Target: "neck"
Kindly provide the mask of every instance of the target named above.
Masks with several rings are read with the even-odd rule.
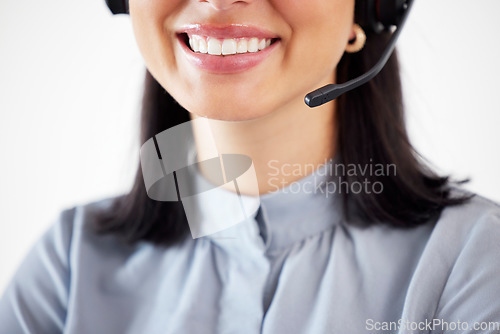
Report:
[[[334,116],[336,107],[335,101],[311,110],[300,100],[286,107],[275,111],[263,117],[246,121],[239,121],[233,122],[214,120],[207,121],[211,129],[193,128],[199,160],[208,155],[206,141],[207,136],[213,136],[217,150],[219,154],[243,154],[248,156],[252,159],[258,180],[259,194],[263,194],[277,190],[311,173],[335,154],[335,144],[336,133]],[[252,194],[252,185],[241,182],[238,189],[244,194]]]

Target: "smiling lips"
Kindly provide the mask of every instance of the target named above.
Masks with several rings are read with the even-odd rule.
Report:
[[[178,39],[188,59],[192,64],[201,69],[209,72],[218,73],[231,73],[245,71],[257,65],[269,56],[279,43],[280,39],[274,35],[257,28],[241,25],[215,26],[197,24],[188,26],[181,30],[177,33]]]

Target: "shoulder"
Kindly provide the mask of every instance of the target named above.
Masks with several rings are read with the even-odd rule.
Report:
[[[0,299],[0,322],[6,333],[58,333],[63,331],[71,290],[71,281],[73,274],[73,252],[75,241],[81,234],[81,224],[78,217],[85,216],[84,212],[91,211],[103,205],[110,201],[101,201],[95,203],[62,211],[57,219],[45,232],[32,247],[23,260]]]
[[[107,210],[111,209],[112,205],[119,197],[112,197],[81,204],[62,210],[56,219],[49,227],[38,241],[35,247],[59,247],[60,251],[65,253],[66,257],[69,258],[72,248],[81,244],[82,239],[92,238],[94,234],[92,226],[99,214]]]
[[[145,247],[155,247],[145,242],[140,242],[133,244],[127,243],[118,234],[110,233],[99,233],[96,227],[98,221],[112,210],[116,210],[114,204],[122,198],[122,196],[109,197],[77,205],[61,212],[57,221],[48,232],[47,238],[53,242],[57,242],[56,238],[61,238],[68,247],[68,255],[73,258],[71,264],[73,267],[79,265],[89,256],[96,256],[96,260],[103,262],[118,257],[124,260],[138,250]],[[57,233],[58,230],[64,231],[64,233]]]
[[[72,260],[74,253],[80,252],[80,248],[84,247],[89,243],[95,242],[99,237],[93,230],[91,226],[98,215],[102,212],[110,209],[113,203],[118,197],[111,197],[78,205],[62,210],[52,223],[46,230],[32,247],[30,254],[25,258],[25,262],[44,262],[45,265],[57,265],[60,269],[58,273],[69,272],[71,266],[75,265]],[[115,246],[120,242],[118,240],[114,240]],[[37,266],[25,266],[28,268],[37,268]],[[108,237],[106,241],[110,242],[113,238]]]
[[[489,275],[493,273],[500,273],[500,216],[500,206],[496,203],[474,193],[470,200],[462,205],[446,208],[442,213],[436,225],[428,243],[429,252],[428,257],[436,263],[441,263],[444,268],[448,268],[449,274],[447,283],[448,287],[455,281],[461,281],[465,283],[474,276],[483,275]],[[500,294],[500,286],[496,291]]]
[[[465,204],[446,207],[442,212],[434,227],[427,244],[426,249],[423,255],[424,259],[438,263],[450,270],[467,269],[479,266],[491,267],[494,262],[500,265],[500,257],[496,256],[500,253],[500,205],[482,196],[461,190],[454,190],[454,195],[461,195],[472,196]]]
[[[35,243],[18,268],[0,300],[0,322],[6,333],[63,333],[66,323],[80,319],[84,316],[101,316],[91,311],[82,313],[82,309],[88,309],[88,305],[104,304],[105,296],[116,296],[120,298],[107,298],[111,308],[120,307],[112,302],[123,299],[125,295],[135,297],[134,293],[142,287],[144,282],[152,276],[161,281],[164,275],[179,258],[179,254],[186,254],[191,244],[186,243],[183,248],[170,248],[168,252],[163,248],[144,242],[131,245],[124,242],[113,234],[100,235],[91,226],[101,213],[113,208],[115,197],[75,206],[61,212],[56,220]]]
[[[494,201],[478,194],[470,192],[460,188],[457,188],[452,191],[451,196],[471,196],[470,200],[463,204],[464,205],[450,206],[443,211],[466,213],[467,218],[480,217],[487,215],[493,215],[498,217],[500,214],[500,203]]]
[[[466,195],[471,196],[470,200],[461,205],[447,207],[443,211],[435,226],[433,234],[430,238],[439,239],[448,241],[448,246],[455,245],[454,250],[458,253],[462,252],[472,243],[497,242],[500,246],[500,204],[476,194],[469,193],[464,190],[455,190],[454,193],[458,195]]]
[[[455,321],[459,319],[470,323],[484,321],[500,321],[500,304],[497,300],[500,295],[500,286],[496,283],[500,270],[500,206],[496,203],[479,195],[468,193],[463,190],[455,190],[457,195],[472,195],[469,201],[461,205],[447,207],[441,214],[431,234],[414,273],[408,292],[405,308],[405,317],[412,318],[419,314],[423,318],[433,318],[448,321]]]

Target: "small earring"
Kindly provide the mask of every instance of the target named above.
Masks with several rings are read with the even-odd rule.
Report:
[[[355,33],[355,37],[354,39],[349,41],[346,47],[346,52],[349,53],[356,53],[362,50],[365,45],[366,41],[366,35],[364,31],[359,24],[354,24],[353,29]]]

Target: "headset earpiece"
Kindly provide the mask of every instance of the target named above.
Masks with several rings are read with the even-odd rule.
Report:
[[[399,25],[404,14],[407,9],[407,0],[356,0],[355,21],[359,24],[366,30],[372,31],[378,33],[384,30],[388,30],[390,27]]]
[[[381,28],[377,18],[376,11],[377,11],[376,6],[377,1],[373,0],[355,0],[355,22],[359,24],[363,29],[367,31],[371,31],[380,32]]]
[[[113,14],[128,14],[129,11],[128,0],[106,0],[106,4]]]
[[[378,13],[380,22],[386,27],[395,26],[399,25],[404,14],[407,8],[407,0],[379,0],[379,9]]]

